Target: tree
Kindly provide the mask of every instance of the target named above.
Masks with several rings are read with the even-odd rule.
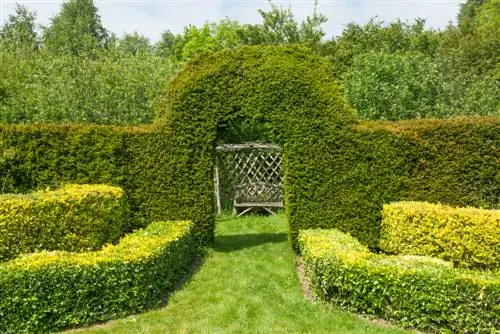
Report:
[[[163,32],[161,38],[161,39],[155,46],[156,52],[159,56],[166,57],[170,57],[174,55],[174,49],[176,42],[176,35],[174,35],[170,30],[166,30],[168,31]]]
[[[53,18],[50,26],[45,30],[44,37],[44,47],[53,54],[60,55],[90,55],[95,54],[107,46],[109,42],[110,36],[109,32],[103,27],[100,17],[94,4],[93,0],[70,0],[62,5],[61,12]]]
[[[234,48],[243,45],[258,45],[267,44],[278,45],[296,43],[302,43],[319,50],[324,33],[320,26],[326,21],[326,16],[316,13],[317,1],[315,5],[313,15],[307,17],[300,25],[296,20],[290,8],[285,9],[276,5],[270,1],[271,11],[258,10],[263,20],[261,24],[248,24],[242,25],[227,18],[217,23],[205,23],[202,27],[189,26],[185,28],[183,33],[176,36],[167,30],[162,36],[162,40],[157,45],[158,54],[173,58],[179,61],[185,61],[198,54]]]
[[[153,47],[152,47],[148,38],[139,34],[136,31],[132,34],[125,34],[122,38],[117,41],[117,48],[122,54],[126,55],[137,56],[135,55],[151,54],[153,51]]]
[[[352,68],[345,75],[343,85],[347,101],[357,109],[359,118],[394,120],[429,117],[436,117],[443,116],[435,108],[437,102],[440,73],[433,59],[419,54],[395,54],[387,52],[368,52],[355,57]]]
[[[313,15],[306,17],[305,21],[299,24],[296,20],[290,7],[287,9],[278,6],[269,1],[271,8],[269,12],[259,9],[258,11],[264,21],[259,25],[243,25],[242,36],[246,44],[271,44],[276,45],[298,43],[304,43],[314,47],[319,46],[321,40],[325,34],[320,26],[328,20],[325,15],[317,13],[317,1],[315,2]]]
[[[458,22],[458,25],[461,30],[465,32],[469,31],[472,27],[472,23],[475,19],[479,11],[479,8],[489,0],[467,0],[465,3],[461,4],[460,10],[457,18]]]
[[[348,70],[356,56],[369,52],[406,53],[413,53],[422,54],[432,58],[437,54],[441,42],[441,38],[439,32],[432,30],[425,30],[425,21],[422,19],[418,19],[411,23],[402,22],[398,20],[389,24],[385,24],[372,18],[366,25],[360,25],[353,23],[348,24],[337,41],[332,53],[335,71],[339,74],[343,73]]]
[[[36,13],[31,11],[22,5],[16,4],[15,15],[10,15],[4,25],[0,29],[0,48],[9,52],[22,53],[29,53],[37,50],[39,46],[38,35],[37,37],[35,18],[36,20]]]

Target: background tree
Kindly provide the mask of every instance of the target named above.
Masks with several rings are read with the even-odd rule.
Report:
[[[70,0],[62,4],[62,8],[59,14],[52,18],[51,25],[44,31],[44,48],[54,55],[94,55],[98,52],[106,47],[110,38],[109,32],[103,27],[100,17],[94,4],[93,0]]]
[[[176,42],[176,35],[175,35],[169,30],[166,31],[162,33],[160,41],[155,45],[155,49],[157,54],[163,57],[173,57],[174,55],[174,49]]]
[[[479,10],[484,4],[488,2],[488,0],[467,0],[465,3],[461,4],[459,12],[457,16],[458,26],[463,32],[467,33],[472,27]]]
[[[130,55],[134,56],[139,55],[149,54],[153,53],[153,47],[150,42],[148,38],[136,32],[130,34],[126,34],[115,42],[117,49],[122,53],[126,55]]]
[[[443,116],[441,110],[436,109],[438,99],[440,79],[440,72],[432,58],[419,54],[412,53],[402,54],[395,54],[387,52],[368,52],[355,57],[352,68],[346,73],[343,84],[347,101],[356,109],[359,117],[366,119],[377,119],[394,120]]]
[[[29,10],[22,5],[16,4],[15,13],[14,15],[10,15],[5,23],[0,29],[0,50],[8,50],[11,52],[26,54],[38,50],[39,46],[39,42],[37,32],[37,26],[35,22],[36,18],[36,13]]]

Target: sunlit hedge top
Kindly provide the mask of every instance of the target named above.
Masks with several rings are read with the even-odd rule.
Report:
[[[24,253],[30,253],[45,250],[61,250],[77,252],[101,249],[104,244],[118,241],[127,226],[126,218],[128,209],[124,192],[121,188],[98,184],[88,184],[84,185],[70,184],[55,190],[42,190],[28,194],[6,194],[0,195],[0,261],[8,260]]]
[[[341,95],[330,67],[326,60],[312,54],[310,50],[301,46],[248,46],[241,48],[203,55],[188,63],[169,85],[157,112],[157,122],[169,124],[175,130],[184,132],[196,141],[212,142],[223,129],[247,123],[260,124],[265,123],[269,125],[268,129],[282,142],[289,136],[306,137],[312,133],[321,133],[324,129],[349,123],[354,120],[354,112],[347,107]]]

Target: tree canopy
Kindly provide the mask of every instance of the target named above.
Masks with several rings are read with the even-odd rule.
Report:
[[[226,18],[218,22],[208,22],[200,26],[188,25],[179,35],[166,30],[156,44],[138,32],[117,36],[105,29],[93,0],[68,0],[46,27],[37,24],[36,13],[19,4],[0,29],[0,122],[16,123],[35,122],[91,122],[107,124],[136,124],[152,122],[160,96],[174,74],[191,60],[207,53],[236,49],[248,45],[282,45],[299,44],[307,46],[311,52],[327,59],[330,65],[328,69],[337,80],[346,99],[362,118],[379,119],[399,119],[429,117],[449,117],[459,115],[487,115],[500,116],[500,109],[497,102],[499,94],[500,0],[468,0],[461,6],[456,25],[451,24],[444,30],[428,29],[424,20],[384,22],[373,19],[364,25],[349,23],[340,35],[326,39],[322,26],[328,18],[315,10],[301,22],[294,17],[291,8],[271,3],[268,9],[260,9],[261,23],[247,24]]]

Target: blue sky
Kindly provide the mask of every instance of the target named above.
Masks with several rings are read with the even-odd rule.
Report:
[[[260,23],[260,17],[257,10],[261,8],[269,11],[270,6],[267,0],[227,0],[223,1],[211,0],[120,0],[95,0],[105,27],[114,32],[119,36],[125,33],[131,33],[135,31],[150,38],[153,42],[158,40],[162,32],[168,29],[176,33],[181,32],[184,27],[189,24],[200,25],[208,21],[218,21],[226,17],[244,23]],[[344,26],[351,22],[362,24],[375,16],[385,22],[391,22],[399,18],[405,21],[412,21],[419,17],[425,19],[428,27],[443,28],[450,22],[454,22],[460,6],[466,0],[361,0],[357,1],[349,0],[319,0],[318,11],[328,16],[328,22],[322,26],[329,37],[340,34]],[[37,12],[39,24],[48,24],[50,19],[59,11],[62,1],[58,0],[0,0],[1,11],[0,18],[1,23],[14,11],[15,3],[20,3]],[[312,13],[314,0],[299,0],[283,1],[273,0],[275,4],[286,7],[291,6],[292,10],[299,21]]]

